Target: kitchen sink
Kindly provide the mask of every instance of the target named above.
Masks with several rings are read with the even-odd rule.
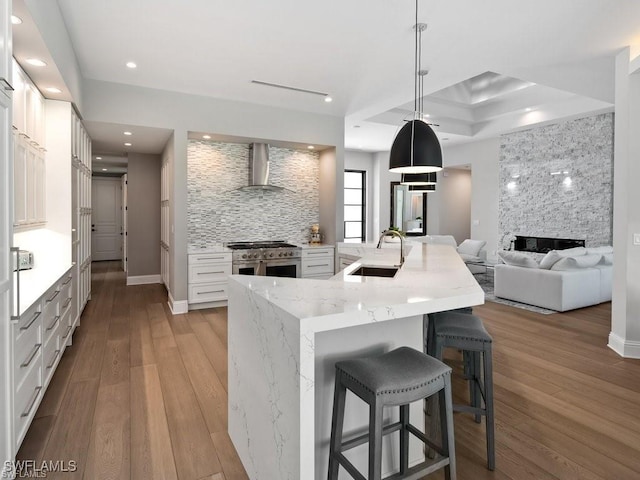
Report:
[[[398,267],[380,267],[362,266],[349,275],[368,276],[385,277],[390,278],[394,277],[398,270]]]

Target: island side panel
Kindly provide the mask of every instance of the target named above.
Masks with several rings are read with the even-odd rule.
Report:
[[[402,346],[408,346],[422,351],[422,315],[315,333],[315,473],[313,479],[322,480],[327,478],[328,461],[335,374],[335,365],[337,361],[380,354]],[[344,438],[347,439],[367,431],[369,419],[369,410],[365,403],[348,391],[346,403],[344,427]],[[385,437],[383,444],[383,477],[399,470],[398,455],[398,434],[392,434]],[[367,473],[368,443],[351,451],[346,455],[362,473]],[[410,414],[411,423],[420,429],[424,422],[422,403],[418,401],[411,406]],[[409,460],[411,466],[424,461],[422,446],[420,442],[412,440]],[[385,425],[398,420],[398,408],[385,409]],[[341,468],[339,480],[352,478]]]
[[[228,395],[228,432],[249,477],[253,480],[300,480],[300,351],[299,320],[284,312],[231,277],[229,282],[228,323]]]

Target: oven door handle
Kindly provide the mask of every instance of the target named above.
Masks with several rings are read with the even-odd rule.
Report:
[[[256,275],[259,276],[266,276],[266,262],[262,260],[258,260],[258,265],[256,269]]]

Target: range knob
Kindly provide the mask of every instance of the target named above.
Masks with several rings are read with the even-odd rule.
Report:
[[[275,255],[273,253],[269,253],[269,257],[273,257]]]
[[[256,252],[253,256],[253,258],[258,258],[259,254],[257,253]]]
[[[282,252],[279,252],[278,255],[280,257],[282,257]]]
[[[242,258],[244,259],[247,258],[247,254],[242,254]]]
[[[289,251],[289,256],[293,256],[294,254],[294,253],[292,250],[290,253]]]

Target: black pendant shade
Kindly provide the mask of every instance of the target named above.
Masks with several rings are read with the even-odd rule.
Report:
[[[410,185],[409,187],[409,191],[415,191],[427,193],[436,191],[436,185]]]
[[[429,126],[421,120],[412,120],[404,125],[400,130],[394,141],[390,152],[389,165],[389,171],[401,173],[423,173],[436,172],[442,169],[442,152],[437,136]]]
[[[431,173],[408,174],[402,174],[400,183],[403,185],[417,186],[424,185],[436,185],[437,181],[437,176],[436,172],[430,172]]]

